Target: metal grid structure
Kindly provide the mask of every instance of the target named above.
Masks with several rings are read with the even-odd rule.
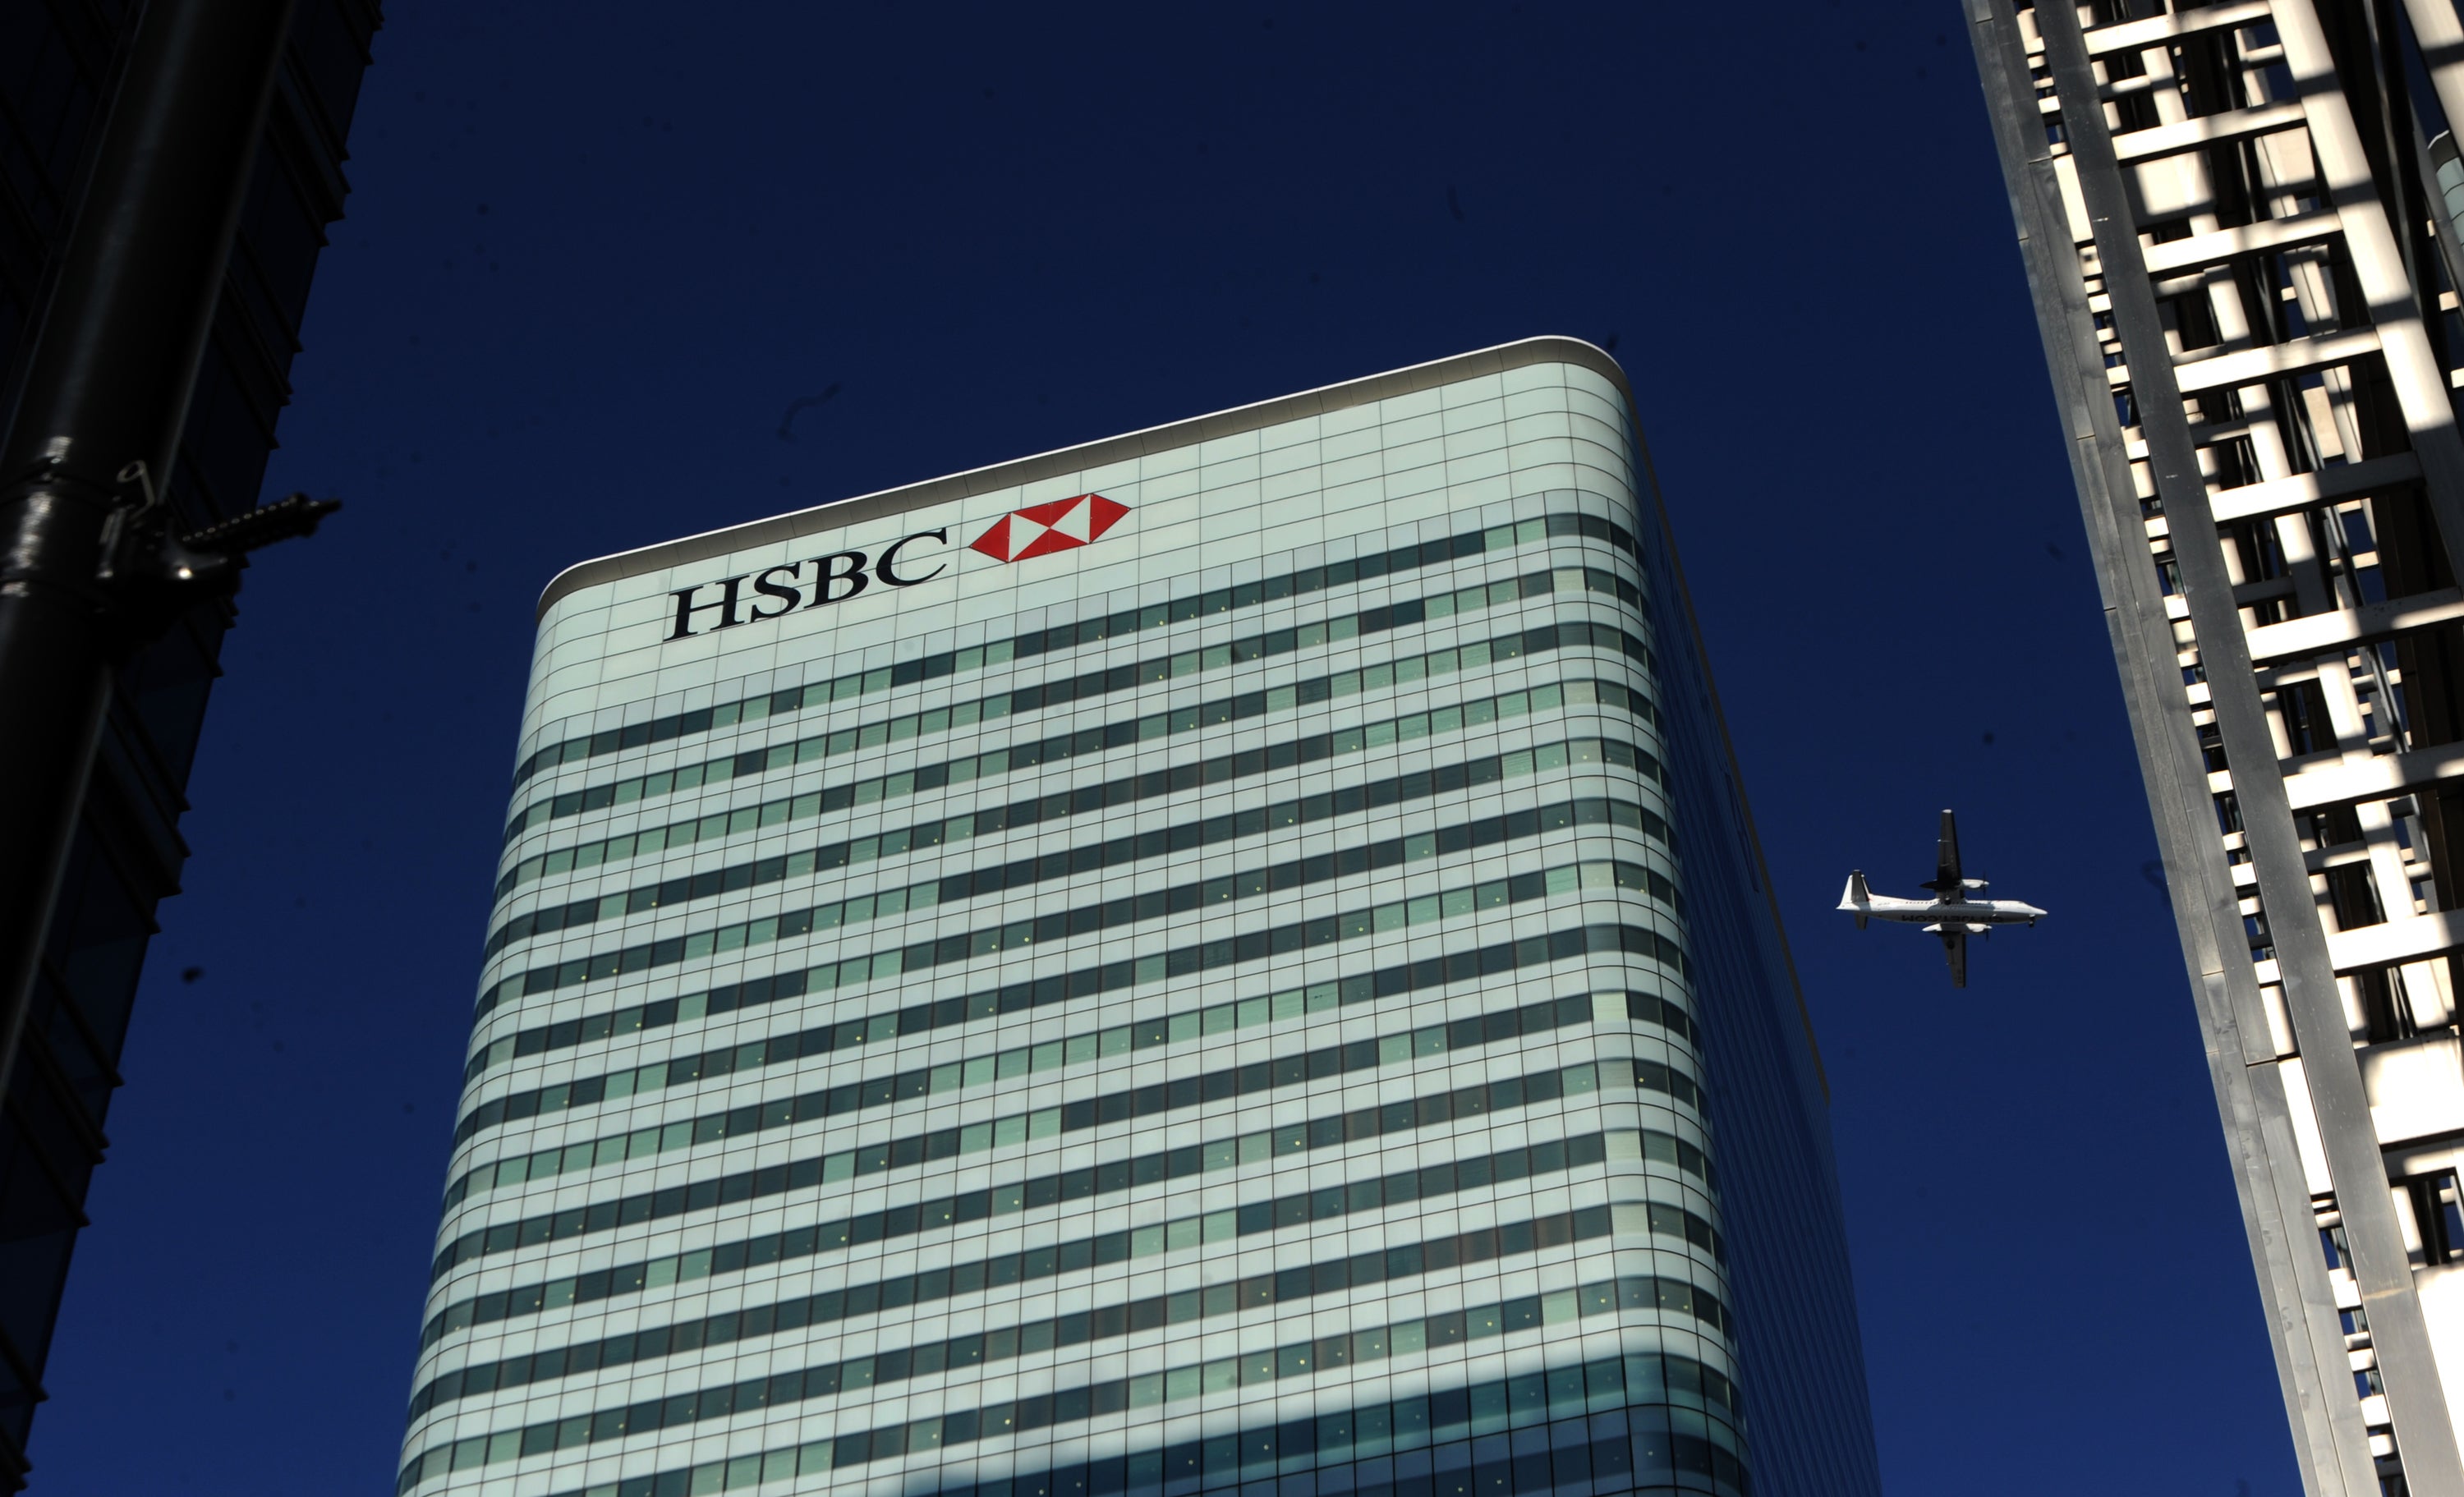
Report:
[[[2446,120],[2464,116],[2464,31],[2449,0],[2251,0],[2168,10],[2163,0],[2103,0],[2077,7],[1969,0],[1969,17],[2098,570],[2304,1479],[2312,1494],[2464,1494],[2453,1400],[2464,1395],[2464,1232],[2455,1172],[2464,1159],[2464,1058],[2458,1054],[2456,953],[2464,944],[2464,474],[2453,391],[2464,377],[2448,193],[2464,187]]]

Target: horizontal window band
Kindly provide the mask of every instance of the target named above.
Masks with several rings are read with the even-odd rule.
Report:
[[[1265,813],[1288,812],[1289,821],[1265,819],[1253,824],[1249,812],[1226,813],[1208,822],[1230,824],[1232,835],[1245,835],[1282,826],[1297,826],[1564,768],[1595,764],[1637,770],[1657,781],[1661,768],[1648,753],[1617,738],[1572,738],[1447,765],[1265,807]],[[806,973],[792,972],[518,1030],[473,1053],[466,1065],[466,1082],[510,1060],[653,1029],[805,993]],[[1095,787],[1106,805],[1136,800],[1133,780]],[[1046,818],[1028,816],[1007,822],[1012,828],[1071,814],[1066,805]],[[500,989],[492,987],[482,1000],[476,1016],[483,1019],[498,1002]],[[1005,808],[1010,815],[1039,804],[1029,800]],[[965,1022],[961,1012],[936,1022],[942,1024]],[[1661,840],[1674,849],[1673,835],[1662,825]],[[909,1024],[892,1033],[913,1033],[918,1026]],[[1574,683],[1618,691],[1610,683]]]
[[[1331,980],[1274,994],[1228,1002],[904,1071],[865,1084],[872,1093],[891,1101],[927,1097],[1170,1045],[1191,1042],[1339,1007],[1339,982]],[[833,1053],[933,1027],[928,1009],[922,1024],[900,1027],[916,1010],[904,1009],[725,1046],[638,1068],[513,1093],[472,1110],[456,1127],[456,1144],[493,1127],[690,1085]],[[1682,1007],[1641,992],[1598,995],[1613,1005],[1610,1015],[1667,1028],[1693,1045],[1699,1042],[1693,1024]],[[1448,1027],[1481,1023],[1467,1018]]]
[[[1613,1230],[1610,1206],[1595,1205],[1249,1276],[1240,1280],[1148,1297],[880,1354],[867,1376],[840,1371],[839,1385],[872,1386],[1115,1337],[1437,1273],[1606,1236]],[[1061,1249],[1013,1253],[775,1302],[461,1368],[430,1379],[411,1399],[410,1421],[458,1399],[846,1321],[1049,1277],[1092,1264],[1092,1239],[1080,1239]],[[1690,1315],[1720,1333],[1734,1337],[1734,1322],[1718,1296],[1685,1279],[1654,1279],[1658,1310]]]
[[[1373,1001],[1590,956],[1653,956],[1661,937],[1655,932],[1619,924],[1572,927],[1544,936],[1498,943],[1384,968],[1315,986],[1332,988],[1339,1006]],[[690,1187],[700,1205],[717,1205],[721,1198],[749,1199],[789,1188],[776,1171],[743,1173]],[[1045,988],[1048,980],[1012,985],[988,995],[984,1012],[1008,1012],[1071,997],[1064,987]],[[971,1000],[951,1000],[879,1017],[893,1023],[913,1023],[919,1029],[978,1017]],[[583,1208],[513,1222],[518,1237],[543,1241],[586,1229]],[[478,1252],[503,1250],[484,1244],[496,1227],[466,1234],[439,1254],[437,1272]],[[1673,1026],[1684,1012],[1671,1002],[1634,992],[1626,998],[1629,1014],[1644,1001],[1660,1005],[1657,1021]],[[804,1161],[818,1184],[819,1160]]]
[[[1664,888],[1673,910],[1674,884],[1639,864],[1586,863],[1550,870],[1552,880],[1566,870],[1580,870],[1580,883],[1529,886],[1525,875],[1208,940],[1107,965],[1120,974],[1104,980],[1101,990],[1184,976],[1266,956],[1289,953],[1569,891],[1576,887],[1618,887],[1652,894]],[[844,917],[847,906],[834,903],[724,925],[531,968],[502,980],[490,991],[493,999],[517,986],[523,998],[810,936],[829,928],[824,920]],[[805,969],[806,990],[820,992],[889,980],[1030,947],[1038,940],[1039,922],[1030,918],[893,946]],[[1591,882],[1598,869],[1617,869],[1615,880]],[[878,905],[865,914],[877,917]]]
[[[1046,941],[1268,893],[1477,849],[1574,825],[1621,826],[1666,842],[1664,818],[1637,803],[1594,798],[1485,818],[1141,893],[1123,911],[1117,898],[1038,918],[1037,939]],[[902,914],[915,914],[1033,885],[1045,878],[1075,878],[1101,867],[1065,853],[925,879],[810,908],[811,930],[835,929]],[[538,918],[563,921],[541,932],[528,928],[529,916],[499,929],[489,955],[520,938],[660,910],[814,873],[815,855],[809,851],[776,856],[539,912]],[[1164,832],[1116,839],[1117,843],[1163,855]],[[1683,896],[1663,878],[1654,884],[1653,896],[1683,916]],[[1560,818],[1545,828],[1533,819]]]
[[[1432,1492],[1499,1497],[1555,1497],[1564,1492],[1705,1491],[1738,1497],[1751,1490],[1740,1439],[1705,1396],[1705,1380],[1722,1375],[1681,1354],[1662,1351],[1563,1364],[1397,1399],[1355,1403],[1344,1398],[1334,1409],[1098,1459],[1037,1467],[1029,1451],[1018,1475],[964,1485],[934,1484],[935,1497],[1162,1497],[1169,1492],[1231,1491],[1243,1483],[1269,1481],[1297,1462],[1331,1475],[1351,1464],[1418,1451],[1448,1485],[1380,1482],[1356,1488],[1362,1497],[1414,1497]],[[554,1497],[699,1497],[828,1472],[836,1454],[836,1440],[828,1438],[565,1489]],[[928,1423],[915,1451],[928,1457],[947,1442],[938,1423]],[[1715,1403],[1733,1420],[1741,1403],[1730,1387]],[[1494,1437],[1516,1431],[1511,1446],[1493,1437],[1475,1443],[1465,1436]],[[901,1450],[918,1437],[911,1422]]]
[[[1295,798],[1092,847],[1104,848],[1167,835],[1166,851],[1178,852],[1263,832],[1405,802],[1533,771],[1527,749]],[[823,791],[811,792],[533,855],[507,873],[495,892],[498,900],[538,878],[583,872],[737,834],[806,821],[825,814]],[[1052,824],[1073,816],[1084,789],[1036,795],[969,813],[926,820],[868,837],[824,844],[813,853],[813,869],[825,871]],[[1529,712],[1604,702],[1653,721],[1649,699],[1620,683],[1578,681],[1565,683],[1557,701],[1541,700],[1539,692],[1512,693],[1529,698]],[[1143,774],[1095,787],[1103,805],[1121,804],[1116,786],[1143,782]],[[1658,760],[1637,744],[1627,749],[1658,779]],[[1521,715],[1500,705],[1496,720]],[[1091,855],[1082,848],[1066,854],[1074,859]],[[1107,851],[1106,858],[1116,863],[1126,854]],[[1505,767],[1519,759],[1525,760],[1519,771]]]
[[[1210,1172],[1209,1146],[1196,1145],[1140,1155],[694,1250],[482,1294],[451,1304],[432,1315],[423,1330],[423,1349],[458,1331],[847,1248]],[[1193,1242],[1223,1240],[1523,1178],[1496,1172],[1501,1156],[1474,1157],[1204,1214],[1178,1229]],[[537,1218],[514,1225],[547,1224],[519,1246],[815,1187],[819,1176],[808,1159]],[[1259,1160],[1454,1121],[1454,1091],[1263,1131]],[[1595,1090],[1598,1071],[1587,1064],[1461,1090],[1488,1113]],[[1120,1261],[1175,1246],[1173,1223],[1161,1223],[1117,1236]],[[1571,1162],[1579,1165],[1606,1159],[1604,1134],[1594,1134]],[[1652,1157],[1644,1140],[1630,1131],[1615,1135],[1635,1158]],[[1698,1244],[1720,1262],[1726,1246],[1706,1225]],[[464,1262],[489,1251],[482,1229],[480,1245]]]
[[[933,1130],[821,1157],[823,1182],[875,1174],[1274,1090],[1592,1022],[1595,1007],[1588,994],[1502,1010],[1466,1022],[1331,1046],[1164,1082]],[[530,1179],[547,1178],[591,1166],[643,1158],[803,1123],[847,1116],[906,1101],[892,1077],[879,1077],[731,1109],[479,1167],[457,1183],[471,1189],[448,1195],[458,1200],[488,1188],[472,1178],[521,1166]],[[1680,1071],[1652,1087],[1699,1107],[1693,1082]]]
[[[1584,826],[1621,826],[1641,831],[1647,809],[1632,803],[1600,797],[1569,801],[1273,865],[1266,868],[1156,890],[1038,917],[1033,939],[1044,943],[1328,881]],[[806,1053],[801,1036],[782,1036],[518,1092],[487,1102],[461,1116],[453,1134],[456,1145],[494,1126],[685,1085],[774,1062],[800,1059]],[[970,875],[962,873],[908,888],[907,913],[960,902],[946,893],[950,886],[965,887]],[[966,1085],[1026,1072],[1029,1050],[1020,1049],[1006,1066],[969,1067]],[[1683,916],[1683,892],[1648,870],[1651,897]],[[835,1024],[814,1030],[814,1055],[835,1051]]]
[[[588,812],[623,806],[886,745],[903,743],[1183,679],[1203,672],[1564,592],[1608,594],[1639,608],[1639,597],[1630,583],[1595,567],[1545,570],[1210,647],[1003,691],[995,694],[734,753],[657,772],[565,791],[533,802],[510,819],[501,837],[506,846],[536,826]],[[1315,677],[1289,687],[1244,692],[1196,706],[1109,725],[1115,733],[1135,730],[1125,741],[1138,741],[1467,669],[1473,647],[1453,647]],[[1002,760],[1001,773],[1022,767],[1016,748],[983,757]]]
[[[1034,859],[1036,879],[1056,874],[1066,858],[1068,874],[1142,858],[1156,837],[1168,837],[1168,852],[1183,852],[1272,829],[1299,827],[1361,810],[1374,810],[1573,766],[1656,769],[1649,754],[1616,738],[1569,738],[1475,759],[1243,812],[1230,812],[1157,832],[1142,832]],[[476,1051],[463,1069],[463,1085],[510,1061],[688,1022],[765,1000],[726,1002],[738,984],[521,1029]],[[1641,806],[1641,833],[1676,850],[1673,832],[1659,813]],[[975,881],[997,875],[1008,888],[1026,866],[1024,860],[976,870]],[[863,1025],[839,1044],[864,1042]],[[778,997],[802,997],[802,985]],[[921,823],[935,830],[950,823]]]
[[[1383,743],[1350,744],[1347,736],[1328,732],[1296,740],[1287,761],[1269,745],[1254,768],[1240,772],[1237,765],[1262,753],[1227,755],[1176,770],[1144,772],[1094,786],[1041,795],[822,848],[816,867],[840,867],[827,854],[842,848],[847,865],[1045,824],[1076,815],[1091,790],[1097,809],[1339,756]],[[855,806],[945,787],[945,773],[963,760],[799,794],[534,854],[505,872],[495,892],[498,903],[523,884],[802,821]],[[1649,699],[1625,683],[1577,680],[1462,703],[1465,718],[1450,727],[1419,721],[1420,732],[1406,731],[1427,714],[1368,725],[1367,736],[1387,728],[1396,741],[1573,705],[1610,704],[1651,723],[1656,717]],[[1235,820],[1260,830],[1278,824],[1265,813],[1278,809],[1296,815],[1302,807],[1367,793],[1368,785],[1355,790],[1322,792],[1255,811],[1228,814],[1191,825],[1204,827]],[[1657,780],[1659,761],[1637,747]],[[1376,785],[1409,783],[1407,775]]]
[[[1375,1119],[1345,1114],[1255,1133],[1228,1141],[1238,1148],[1189,1157],[1186,1151],[1151,1154],[1068,1177],[1046,1177],[993,1202],[996,1215],[1082,1198],[1068,1191],[1110,1191],[1271,1158],[1343,1142],[1375,1124],[1380,1136],[1444,1120],[1421,1116],[1427,1098],[1375,1108]],[[431,1318],[428,1344],[452,1331],[742,1269],[847,1245],[807,1229],[775,1239],[783,1245],[765,1256],[760,1244],[773,1239],[649,1261],[599,1276],[582,1276],[461,1302]],[[694,1189],[659,1198],[635,1197],[522,1221],[515,1245],[523,1246],[787,1191],[810,1188],[820,1181],[805,1160],[793,1165],[728,1177],[717,1183],[737,1191]],[[1024,1263],[1044,1262],[1043,1274],[1127,1261],[1265,1229],[1243,1212],[1225,1210],[1093,1237],[1026,1253]],[[1704,1150],[1674,1134],[1648,1128],[1612,1135],[1612,1144],[1632,1139],[1633,1157],[1671,1166],[1698,1178],[1706,1192],[1717,1189],[1716,1175]],[[1725,1249],[1705,1223],[1681,1211],[1664,1221],[1655,1214],[1653,1230],[1684,1238],[1717,1256]],[[1589,1094],[1588,1068],[1570,1068],[1558,1083],[1572,1095]],[[504,1249],[501,1238],[466,1253],[461,1262]],[[915,1232],[947,1223],[929,1220]],[[1519,1106],[1551,1099],[1524,1096]]]
[[[1227,1002],[913,1069],[868,1084],[873,1094],[896,1101],[927,1097],[1172,1045],[1199,1042],[1268,1023],[1280,1023],[1340,1007],[1340,982],[1329,980],[1281,992]],[[502,1118],[484,1107],[467,1115],[456,1140],[500,1121],[519,1121],[671,1087],[698,1083],[895,1038],[902,1021],[932,1028],[930,1007],[852,1020],[712,1050],[627,1071],[515,1094],[505,1100],[533,1110],[510,1109]],[[1683,1006],[1653,994],[1631,990],[1590,994],[1597,1019],[1652,1024],[1675,1035],[1699,1051],[1700,1033]],[[1437,1026],[1451,1035],[1497,1022],[1497,1016],[1470,1016]],[[1380,1044],[1402,1044],[1408,1036],[1390,1036]],[[1450,1038],[1451,1046],[1470,1042]]]
[[[431,1317],[423,1330],[423,1350],[453,1332],[845,1249],[852,1244],[895,1239],[1020,1210],[1030,1194],[1058,1200],[1086,1199],[1169,1179],[1178,1152],[1182,1176],[1205,1172],[1203,1157],[1190,1158],[1187,1151],[1163,1151],[1127,1158],[823,1223],[475,1296],[451,1304]],[[818,1185],[818,1173],[792,1165],[739,1173],[676,1191],[649,1193],[523,1221],[510,1245],[486,1228],[462,1240],[479,1239],[457,1262],[546,1241],[567,1241],[580,1235]],[[1324,1206],[1315,1192],[1089,1238],[1095,1266],[1272,1229],[1295,1210],[1303,1221]],[[1328,1146],[1353,1124],[1334,1113],[1332,1130],[1322,1129],[1324,1118],[1276,1132],[1299,1134],[1286,1154]],[[1418,1200],[1494,1181],[1461,1182],[1456,1175],[1405,1171]],[[1353,1189],[1386,1199],[1388,1182],[1375,1178],[1335,1191],[1330,1214],[1347,1214]],[[1358,1126],[1378,1128],[1378,1137],[1418,1128],[1419,1098],[1390,1130],[1375,1111]],[[1521,1078],[1557,1078],[1545,1084],[1564,1088],[1559,1071]],[[1323,1130],[1337,1134],[1331,1141],[1313,1137]],[[1651,1157],[1639,1141],[1636,1156]],[[1267,1208],[1263,1222],[1252,1207]]]
[[[1579,694],[1590,694],[1614,707],[1613,693],[1626,691],[1615,683],[1592,682],[1589,693],[1579,693],[1573,685],[1552,685],[1490,697],[1359,728],[1335,731],[1169,769],[1161,769],[1064,793],[1076,814],[1099,810],[1098,793],[1118,794],[1120,804],[1185,792],[1214,782],[1204,773],[1221,767],[1224,782],[1379,746],[1378,728],[1394,729],[1392,741],[1399,742],[1563,707]],[[717,933],[704,932],[530,969],[502,978],[483,990],[473,1020],[484,1018],[509,997],[527,996],[737,949],[721,943]],[[941,786],[925,783],[933,768],[888,777],[905,782],[898,795],[914,794]],[[1635,749],[1636,766],[1657,783],[1664,778],[1657,759]],[[823,812],[834,809],[823,791]],[[778,938],[774,929],[763,939]]]
[[[730,1176],[535,1216],[467,1232],[437,1256],[431,1279],[482,1256],[750,1200],[911,1168],[1007,1144],[1037,1140],[1116,1121],[1098,1112],[1051,1108],[985,1124],[948,1129]],[[1112,1169],[1129,1184],[1141,1184],[1273,1160],[1292,1153],[1469,1116],[1482,1107],[1517,1107],[1552,1098],[1523,1095],[1504,1082],[1337,1115],[1210,1140],[1096,1170],[1095,1178]],[[1589,1065],[1566,1068],[1561,1083],[1570,1093],[1586,1093],[1600,1085],[1658,1092],[1700,1112],[1702,1088],[1683,1068],[1650,1060],[1619,1060],[1601,1071]],[[1685,1140],[1651,1134],[1652,1156],[1717,1186],[1705,1152]],[[1043,1184],[1032,1182],[1017,1200],[996,1196],[995,1214],[1040,1208],[1067,1199],[1067,1180],[1056,1176]],[[1021,1125],[1014,1134],[1001,1131],[1009,1122]]]
[[[1609,890],[1649,895],[1668,881],[1643,865],[1617,859],[1585,860],[1241,934],[1193,942],[1162,952],[1082,970],[1111,989],[1172,981],[1267,958],[1309,951],[1535,902]],[[471,1195],[707,1141],[702,1127],[672,1123],[590,1143],[577,1143],[479,1166],[455,1178],[445,1195],[448,1207]],[[807,987],[824,991],[1032,947],[1036,942],[1036,922],[1029,920],[948,936],[846,959],[808,975]],[[773,926],[779,939],[805,934],[783,915],[753,924]],[[764,1112],[788,1106],[783,1099],[750,1111]],[[1676,942],[1662,936],[1669,949],[1683,958]]]
[[[1345,1403],[1339,1410],[1094,1460],[1035,1466],[1032,1451],[1018,1475],[956,1486],[935,1481],[935,1497],[1161,1497],[1267,1482],[1299,1462],[1327,1476],[1350,1476],[1352,1463],[1377,1460],[1388,1477],[1397,1452],[1419,1452],[1443,1479],[1362,1480],[1357,1497],[1420,1497],[1433,1493],[1507,1497],[1559,1497],[1568,1492],[1703,1491],[1740,1497],[1751,1490],[1738,1438],[1723,1421],[1695,1413],[1693,1396],[1674,1417],[1661,1391],[1700,1364],[1665,1352],[1558,1366],[1389,1402]],[[827,1470],[835,1446],[826,1439],[568,1489],[554,1497],[672,1497],[736,1491]],[[1513,1444],[1463,1437],[1498,1435],[1515,1430]]]
[[[1184,1402],[1271,1383],[1289,1383],[1325,1374],[1630,1311],[1660,1311],[1665,1286],[1685,1284],[1650,1275],[1627,1275],[1312,1338],[934,1418],[924,1449],[1015,1434],[1132,1409]],[[432,1474],[555,1452],[748,1413],[793,1407],[958,1368],[993,1364],[1057,1345],[1086,1343],[1091,1316],[1080,1312],[1001,1332],[959,1336],[536,1423],[435,1445],[405,1467],[404,1486]],[[890,1441],[877,1429],[832,1439],[833,1470],[916,1449],[913,1423],[901,1422]],[[1050,1339],[1063,1328],[1079,1332],[1074,1343]],[[1045,1345],[1027,1347],[1028,1332],[1041,1330]],[[1734,1413],[1734,1393],[1723,1381],[1724,1401]],[[1611,1210],[1596,1207],[1604,1236]]]
[[[1043,655],[1233,610],[1519,547],[1546,538],[1577,537],[1606,540],[1622,554],[1639,557],[1633,537],[1622,528],[1595,517],[1554,514],[1277,576],[1255,583],[1193,594],[1162,604],[1021,634],[979,647],[935,653],[899,663],[561,740],[537,750],[517,767],[513,781],[516,790],[542,770],[855,697]]]
[[[477,1050],[462,1069],[465,1084],[510,1061],[647,1032],[801,997],[812,986],[809,970],[792,970],[725,985],[521,1029]],[[1616,738],[1571,738],[1567,741],[1418,773],[1381,783],[1401,797],[1414,781],[1425,781],[1431,793],[1491,782],[1485,772],[1496,767],[1496,778],[1511,778],[1584,762],[1636,769],[1636,751]],[[976,994],[904,1007],[839,1025],[828,1050],[937,1029],[1025,1007],[1025,986],[1014,981],[993,1000]],[[1339,808],[1344,795],[1327,795]]]
[[[843,841],[766,856],[535,911],[503,922],[487,937],[482,959],[518,942],[768,886],[852,866],[852,844]],[[1177,828],[1160,828],[1095,845],[945,874],[839,902],[837,918],[816,916],[823,926],[851,924],[879,915],[919,912],[1059,878],[1072,878],[1206,846],[1194,832],[1176,838]],[[1426,850],[1417,850],[1403,838],[1263,870],[1269,890],[1397,866],[1421,856],[1452,854],[1489,844],[1477,840],[1494,817],[1419,834]],[[1666,822],[1648,807],[1631,805],[1622,824],[1667,843]],[[1220,897],[1197,883],[1184,886],[1191,901],[1215,902]],[[1322,874],[1313,870],[1330,859],[1349,860]],[[1214,882],[1228,886],[1248,875],[1223,875]],[[1195,902],[1157,913],[1177,913],[1199,907]]]

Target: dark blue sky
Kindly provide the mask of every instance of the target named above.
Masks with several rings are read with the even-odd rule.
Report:
[[[1956,6],[1118,7],[495,7],[394,3],[353,133],[350,208],[320,268],[269,495],[301,487],[349,503],[320,537],[258,559],[191,789],[187,892],[165,907],[33,1443],[38,1492],[316,1494],[383,1490],[393,1471],[539,588],[574,560],[1542,332],[1611,340],[1634,381],[1826,1055],[1884,1471],[1897,1496],[2104,1492],[2295,1497],[2290,1445],[2169,914],[2142,870],[2155,850],[1972,63]],[[1936,810],[1960,807],[1969,868],[2055,917],[1977,947],[1969,990],[1951,991],[1932,941],[1832,914],[1850,865],[1902,892],[1928,874]],[[779,436],[791,401],[839,388]]]

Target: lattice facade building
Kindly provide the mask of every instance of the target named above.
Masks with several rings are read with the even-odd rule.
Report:
[[[2070,8],[1969,0],[1969,15],[2098,569],[2305,1482],[2312,1493],[2464,1493],[2456,1427],[2464,1398],[2464,1232],[2455,1172],[2464,1159],[2464,1057],[2459,1057],[2457,952],[2464,942],[2464,462],[2453,392],[2464,380],[2464,331],[2453,292],[2464,182],[2448,121],[2464,118],[2464,32],[2451,1],[2255,0],[2199,7],[2124,0]]]

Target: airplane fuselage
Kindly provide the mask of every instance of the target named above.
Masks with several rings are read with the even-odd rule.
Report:
[[[1841,908],[1869,918],[1925,925],[1940,923],[1975,926],[2031,924],[2047,914],[2044,910],[2016,900],[1963,900],[1943,902],[1870,894],[1862,901],[1842,904]]]

